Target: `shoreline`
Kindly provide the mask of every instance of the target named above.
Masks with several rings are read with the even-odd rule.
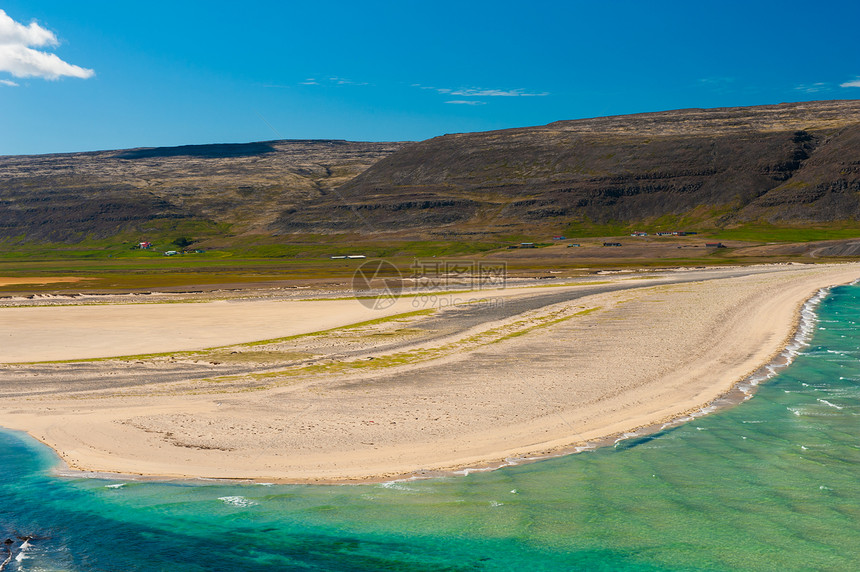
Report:
[[[786,338],[783,348],[768,361],[744,378],[736,382],[727,392],[713,400],[670,419],[604,436],[582,445],[576,445],[545,454],[498,460],[476,465],[457,467],[435,473],[418,475],[410,473],[385,477],[347,480],[315,481],[280,479],[258,479],[130,474],[93,471],[75,468],[67,464],[57,451],[25,430],[11,429],[0,426],[3,431],[24,436],[51,450],[55,458],[55,465],[50,471],[58,478],[83,478],[116,481],[147,482],[171,482],[185,484],[254,485],[307,485],[336,486],[381,484],[464,476],[478,472],[486,472],[593,451],[621,443],[629,439],[650,436],[670,428],[682,425],[699,418],[737,406],[751,399],[757,392],[760,385],[767,382],[793,363],[798,353],[791,354],[789,347],[797,343],[798,349],[807,346],[813,332],[804,329],[804,309],[812,311],[824,300],[833,288],[848,284],[840,284],[822,288],[797,307],[794,332]],[[809,324],[810,330],[817,321],[817,315],[813,314]],[[749,388],[741,388],[749,382]]]
[[[315,483],[333,485],[390,483],[468,475],[477,472],[485,472],[584,453],[614,446],[627,440],[650,436],[671,428],[683,425],[696,419],[735,407],[751,399],[757,392],[760,385],[767,382],[793,363],[797,354],[790,357],[786,354],[790,346],[796,343],[801,347],[809,344],[802,337],[811,337],[811,332],[803,331],[803,312],[812,302],[817,306],[833,288],[855,283],[855,282],[825,287],[799,305],[796,314],[797,325],[793,334],[786,339],[784,347],[767,362],[745,377],[739,380],[725,393],[702,405],[668,419],[599,437],[584,444],[565,447],[548,453],[491,461],[485,464],[458,467],[440,471],[436,474],[426,474],[422,475],[406,474],[383,480],[371,478],[354,481],[336,481]],[[274,481],[278,484],[307,484],[300,481],[285,481],[281,483]],[[818,316],[814,316],[810,326],[814,326]],[[751,386],[745,389],[741,388],[746,382]],[[787,360],[779,360],[785,356]]]
[[[803,330],[805,311],[814,312],[814,306],[835,286],[856,282],[856,275],[853,279],[840,281],[826,286],[817,287],[799,303],[793,304],[790,332],[783,338],[776,351],[770,353],[766,361],[740,365],[748,370],[744,376],[734,379],[728,389],[702,403],[656,421],[652,420],[647,423],[634,424],[632,418],[626,428],[588,437],[579,441],[575,440],[576,435],[568,435],[568,445],[531,447],[536,450],[523,454],[509,455],[425,470],[395,471],[368,476],[353,476],[345,478],[310,477],[293,478],[257,476],[249,478],[238,477],[200,476],[181,474],[140,474],[133,472],[112,472],[79,468],[77,463],[65,462],[66,467],[59,466],[55,471],[58,476],[99,478],[122,480],[239,483],[318,484],[354,484],[387,482],[461,475],[543,460],[617,444],[631,438],[643,437],[689,421],[698,417],[742,403],[754,394],[756,386],[790,364],[795,356],[790,354],[803,345],[811,334],[812,321],[808,330]],[[28,430],[29,435],[54,450],[62,458],[57,448]],[[642,285],[636,292],[647,290],[650,286]]]

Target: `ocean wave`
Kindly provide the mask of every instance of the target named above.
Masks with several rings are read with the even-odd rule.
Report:
[[[223,497],[218,497],[218,501],[219,500],[228,505],[241,508],[246,508],[258,505],[259,503],[242,496],[225,496]]]
[[[810,418],[831,417],[841,417],[844,415],[840,413],[829,413],[822,410],[817,411],[812,409],[806,408],[788,408],[795,416],[802,417]],[[810,427],[811,429],[815,427]]]
[[[640,435],[638,432],[634,431],[633,432],[629,432],[625,433],[620,437],[615,440],[614,443],[617,444],[622,441],[632,438],[637,437]]]
[[[32,547],[30,540],[26,540],[19,546],[17,556],[16,554],[15,560],[19,563],[30,557],[26,554]]]
[[[405,485],[403,480],[396,480],[382,483],[377,486],[387,489],[394,490],[409,492],[419,492],[419,489]]]
[[[744,400],[750,399],[758,385],[772,378],[794,362],[797,356],[801,355],[811,342],[816,326],[819,322],[817,311],[822,301],[828,296],[832,289],[831,287],[819,289],[817,293],[804,303],[801,309],[799,326],[795,335],[782,351],[771,363],[764,366],[737,386],[739,390],[745,394]]]

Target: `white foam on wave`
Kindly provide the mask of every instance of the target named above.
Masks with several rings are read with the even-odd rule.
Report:
[[[832,395],[840,396],[844,396],[850,398],[855,398],[860,397],[860,387],[854,386],[852,387],[841,387],[822,389],[821,392]],[[851,381],[855,382],[858,380],[851,379]]]
[[[126,486],[126,483],[115,483],[117,484],[113,484],[105,485],[105,488],[112,489],[118,489],[122,488]]]
[[[841,413],[828,413],[821,409],[817,410],[819,411],[813,410],[800,408],[796,409],[790,408],[789,409],[792,413],[797,416],[801,416],[809,418],[836,417],[845,416]]]
[[[639,436],[639,432],[634,431],[632,432],[623,433],[623,435],[615,440],[614,443],[616,444],[620,442],[630,438]]]
[[[411,487],[405,485],[403,480],[396,480],[394,481],[390,481],[379,484],[379,487],[394,490],[410,492],[417,492],[419,489]]]
[[[503,462],[497,465],[486,467],[468,468],[452,471],[452,474],[466,476],[473,473],[493,471],[500,468],[516,466],[524,462],[530,462],[558,457],[555,453],[547,455],[537,455],[526,457],[506,457]],[[585,451],[595,449],[594,445],[588,444],[587,445],[574,447],[574,453],[579,453]]]
[[[709,404],[684,416],[671,420],[661,425],[660,430],[664,430],[668,428],[684,424],[709,414],[717,410],[718,406],[714,404]],[[697,427],[697,429],[703,430],[701,429]]]
[[[817,401],[821,403],[839,410],[843,410],[843,406],[840,406],[823,399],[817,399]]]
[[[799,327],[796,334],[772,363],[766,365],[753,375],[737,386],[740,391],[745,394],[744,400],[750,399],[757,385],[774,377],[782,370],[789,366],[809,345],[819,320],[817,314],[817,310],[822,301],[830,293],[831,288],[822,288],[801,307]]]
[[[29,541],[30,540],[25,540],[18,549],[18,553],[15,557],[15,561],[20,562],[28,558],[29,558],[26,553],[32,546]]]
[[[218,501],[219,500],[228,505],[241,508],[245,508],[258,505],[259,503],[242,496],[226,496],[224,497],[218,497]]]

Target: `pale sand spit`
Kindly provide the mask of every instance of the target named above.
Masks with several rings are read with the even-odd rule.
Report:
[[[176,477],[250,478],[303,482],[329,482],[391,478],[493,464],[505,459],[550,454],[607,436],[672,419],[711,402],[778,354],[796,330],[800,306],[821,288],[860,279],[860,264],[760,268],[751,273],[702,272],[690,278],[702,279],[673,285],[644,280],[636,288],[582,296],[474,327],[422,346],[420,334],[414,344],[360,358],[324,361],[297,369],[267,374],[264,383],[252,374],[225,381],[217,377],[175,383],[3,399],[0,403],[0,425],[25,431],[57,450],[71,467],[93,471]],[[252,322],[259,338],[322,329],[367,318],[362,306],[352,300],[335,303],[309,303],[306,315],[297,307],[290,310],[301,326],[269,328],[264,315]],[[197,304],[227,321],[245,327],[241,314],[230,314],[231,304]],[[158,320],[141,312],[139,324],[128,322],[128,332],[158,327]],[[507,301],[545,294],[550,288],[508,293]],[[174,305],[146,307],[162,311],[161,319],[185,310]],[[38,376],[20,380],[22,385],[39,383]],[[406,329],[421,330],[421,318]]]
[[[402,297],[389,306],[385,303],[376,308],[364,305],[351,298],[332,300],[221,300],[202,303],[183,303],[51,306],[47,307],[0,307],[0,363],[71,360],[194,350],[290,336],[328,329],[413,311],[417,308],[438,306],[464,298],[465,294],[439,294],[430,304],[417,306],[415,297]],[[480,296],[515,296],[523,289],[481,292]]]

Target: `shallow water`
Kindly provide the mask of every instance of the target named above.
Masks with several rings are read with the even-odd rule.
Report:
[[[467,476],[380,485],[334,486],[287,486],[151,483],[53,477],[51,471],[57,460],[50,450],[15,432],[0,433],[0,534],[39,535],[22,561],[6,570],[128,571],[133,570],[511,570],[860,570],[860,325],[860,286],[837,287],[821,304],[812,342],[789,367],[758,389],[756,396],[743,404],[646,437],[625,440],[610,448]]]

